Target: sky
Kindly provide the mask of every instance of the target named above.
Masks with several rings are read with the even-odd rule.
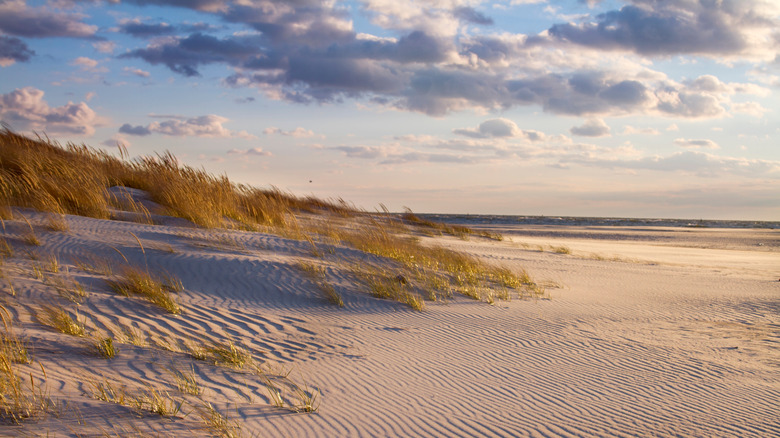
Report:
[[[17,132],[45,134],[62,142],[84,143],[116,154],[123,143],[132,157],[172,152],[182,163],[258,187],[277,187],[297,195],[341,198],[371,212],[383,204],[391,210],[436,213],[780,220],[780,0],[237,0],[0,0],[0,120]]]

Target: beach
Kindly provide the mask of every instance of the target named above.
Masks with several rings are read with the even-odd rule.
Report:
[[[461,436],[610,437],[651,436],[780,437],[780,235],[777,229],[474,225],[474,229],[502,233],[503,241],[480,237],[422,236],[423,245],[441,245],[511,269],[527,271],[545,290],[544,297],[483,302],[460,295],[426,304],[423,312],[372,296],[333,260],[356,250],[343,245],[320,245],[321,253],[313,255],[308,242],[260,232],[197,228],[176,221],[163,226],[65,215],[68,231],[46,230],[46,215],[26,208],[22,211],[41,242],[33,248],[21,241],[28,226],[20,220],[5,221],[4,235],[15,251],[4,262],[4,305],[11,313],[15,332],[32,346],[33,363],[20,366],[22,379],[43,388],[58,408],[17,425],[0,425],[0,436],[217,436],[201,420],[206,401],[244,436],[336,437],[400,436],[419,437]],[[167,314],[142,301],[108,292],[102,274],[88,271],[84,265],[124,258],[131,264],[161,270],[181,280],[180,314]],[[119,352],[110,360],[94,354],[85,338],[64,335],[39,322],[42,307],[54,303],[72,312],[96,336],[112,336]],[[166,417],[94,396],[98,387],[124,388],[131,395],[152,387],[183,403],[180,412]],[[234,344],[252,355],[254,371],[194,359],[192,344]],[[343,296],[344,308],[324,301],[314,281],[299,272],[302,259],[322,266],[330,284]],[[65,272],[87,291],[80,303],[64,301],[51,284]],[[193,376],[201,389],[198,398],[176,386],[176,371]],[[35,277],[33,265],[44,266],[53,255],[58,261],[58,270]],[[267,382],[280,389],[283,404],[277,402]],[[302,409],[308,396],[314,412]],[[24,251],[40,254],[36,263]]]

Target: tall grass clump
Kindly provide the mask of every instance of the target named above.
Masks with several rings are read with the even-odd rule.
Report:
[[[110,288],[121,295],[128,296],[137,295],[173,314],[181,314],[181,308],[178,302],[171,294],[171,290],[176,290],[178,284],[168,285],[164,282],[154,277],[147,272],[131,266],[126,266],[121,273],[113,278],[108,280]]]
[[[353,231],[342,233],[342,240],[362,251],[392,260],[400,265],[401,274],[416,280],[417,287],[428,292],[423,295],[433,300],[441,294],[448,296],[454,291],[475,299],[483,299],[482,290],[491,290],[497,287],[516,289],[520,297],[543,295],[543,289],[532,280],[526,272],[515,273],[507,268],[488,264],[470,255],[438,246],[422,245],[420,241],[410,236],[391,232],[392,228],[386,226],[378,219],[372,219],[369,223]],[[384,275],[380,272],[370,275],[369,284],[374,296],[401,297],[405,301],[409,296],[393,291],[399,286],[382,279]],[[500,291],[487,295],[490,300],[510,296]]]
[[[78,320],[78,312],[74,318],[65,309],[47,306],[43,308],[44,316],[40,320],[42,323],[64,334],[67,334],[72,336],[83,337],[86,335],[86,323]]]
[[[3,331],[0,335],[0,422],[18,423],[24,420],[38,415],[51,409],[54,405],[41,385],[36,385],[31,373],[29,384],[24,384],[14,364],[32,362],[25,343],[16,336],[10,323],[10,315],[5,307],[0,306],[0,319],[2,319]],[[41,365],[41,369],[45,377],[45,370]]]
[[[217,342],[206,345],[191,343],[188,346],[189,354],[193,359],[210,362],[216,365],[220,365],[235,368],[242,368],[252,363],[252,355],[243,348],[237,345],[232,341],[225,342]]]
[[[296,266],[315,282],[325,298],[331,303],[340,307],[344,307],[343,299],[331,284],[327,282],[327,275],[324,267],[312,264],[312,263],[301,261]]]

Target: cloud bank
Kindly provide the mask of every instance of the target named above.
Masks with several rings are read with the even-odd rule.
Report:
[[[538,35],[489,33],[493,19],[473,2],[457,0],[428,2],[364,0],[361,11],[377,26],[396,35],[380,37],[354,31],[351,11],[338,3],[310,1],[295,3],[279,0],[221,2],[164,0],[130,0],[130,4],[184,7],[215,15],[225,22],[249,28],[254,32],[217,36],[201,31],[187,33],[185,28],[164,23],[123,22],[121,31],[140,37],[166,36],[120,55],[124,58],[141,60],[153,65],[163,65],[181,76],[198,77],[204,65],[223,65],[232,71],[223,78],[228,86],[257,88],[272,98],[301,103],[327,103],[359,98],[393,108],[439,116],[468,109],[495,110],[536,104],[551,113],[579,116],[645,115],[696,118],[722,118],[730,112],[731,96],[751,92],[748,88],[708,86],[709,76],[680,84],[639,62],[643,58],[684,55],[741,60],[770,60],[778,56],[778,8],[762,0],[731,2],[633,0],[622,8],[586,18],[580,22],[556,24]],[[466,26],[485,28],[485,32],[463,33]],[[624,53],[637,55],[637,61],[627,66]],[[735,110],[756,112],[756,108],[734,106]]]
[[[16,129],[45,130],[50,133],[77,134],[87,136],[93,136],[96,127],[104,125],[106,121],[100,117],[84,102],[75,103],[71,102],[58,107],[52,107],[43,99],[44,91],[31,87],[25,87],[8,93],[0,95],[0,118]]]

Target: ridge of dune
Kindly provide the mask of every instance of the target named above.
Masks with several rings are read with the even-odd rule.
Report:
[[[24,221],[5,221],[3,234],[16,250],[1,266],[6,279],[14,285],[16,296],[3,296],[18,331],[34,348],[35,365],[21,365],[61,406],[60,412],[16,425],[0,425],[0,435],[110,436],[208,436],[211,432],[193,415],[164,418],[91,398],[89,379],[108,379],[133,389],[157,386],[182,399],[172,382],[171,369],[191,369],[203,388],[205,398],[240,424],[244,435],[316,436],[501,436],[578,437],[674,436],[753,437],[780,436],[780,348],[780,283],[777,279],[778,246],[731,249],[693,248],[669,238],[660,245],[628,245],[615,240],[574,240],[547,235],[524,247],[520,236],[502,242],[434,237],[430,241],[558,283],[550,301],[516,300],[489,305],[460,296],[428,305],[424,312],[415,312],[398,303],[371,297],[325,256],[319,261],[345,300],[345,308],[332,307],[321,296],[312,280],[300,274],[296,262],[314,258],[307,243],[260,232],[214,230],[66,216],[68,232],[45,231],[45,213],[24,209],[42,243],[33,249],[23,244]],[[319,411],[306,414],[275,407],[263,381],[257,374],[191,359],[184,343],[228,340],[252,353],[258,363],[285,368],[296,382],[319,395]],[[79,269],[80,259],[118,260],[120,254],[133,264],[168,273],[182,280],[181,315],[170,315],[135,297],[121,297],[107,290],[102,276]],[[35,316],[46,303],[74,310],[92,331],[117,334],[121,327],[137,329],[144,346],[118,340],[119,354],[109,361],[95,356],[83,339],[64,336],[38,323]],[[31,265],[44,262],[52,254],[87,291],[82,305],[70,303],[32,275]],[[535,250],[534,245],[569,245],[571,254]],[[585,257],[596,250],[615,256],[613,260]],[[765,239],[778,239],[777,232],[755,231]],[[38,253],[39,261],[31,261],[24,251]],[[352,249],[333,246],[334,256]]]

